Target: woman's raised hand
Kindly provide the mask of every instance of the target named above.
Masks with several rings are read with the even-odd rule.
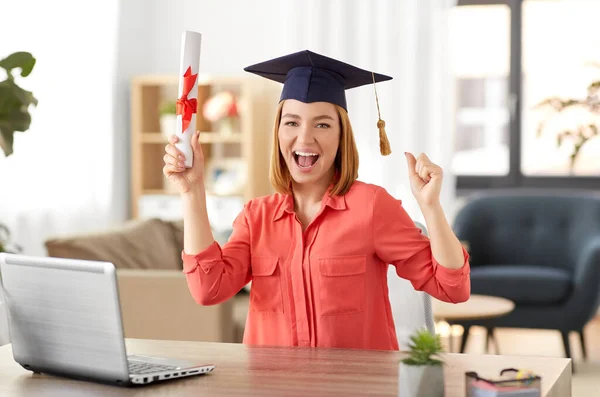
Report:
[[[189,192],[195,187],[199,187],[203,186],[204,180],[204,159],[200,142],[199,141],[199,131],[197,131],[191,139],[191,143],[193,154],[193,164],[191,168],[186,168],[184,163],[185,159],[184,155],[174,145],[180,140],[176,135],[172,135],[169,139],[169,143],[166,145],[165,149],[163,173],[168,179],[176,185],[181,194],[185,194]]]

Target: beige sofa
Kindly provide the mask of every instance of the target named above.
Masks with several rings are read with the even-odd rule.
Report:
[[[233,309],[236,299],[214,306],[202,306],[197,304],[190,295],[182,269],[181,252],[183,245],[183,233],[182,222],[173,222],[156,219],[129,221],[119,227],[89,234],[53,237],[45,242],[48,256],[57,257],[107,261],[112,262],[117,268],[119,291],[125,335],[132,338],[234,342],[241,342],[245,315],[236,310],[238,321],[234,320]]]
[[[183,227],[182,222],[165,221],[157,219],[149,219],[147,220],[132,220],[111,229],[103,230],[92,233],[67,236],[57,236],[46,241],[45,246],[49,256],[58,257],[110,261],[119,269],[159,269],[182,270],[181,251],[183,247]]]

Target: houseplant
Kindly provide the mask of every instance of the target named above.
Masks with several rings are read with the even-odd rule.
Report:
[[[426,329],[420,329],[410,336],[409,351],[409,355],[401,361],[399,371],[399,397],[444,397],[444,382],[443,361],[439,355],[443,352],[440,336],[436,334],[433,334]]]
[[[177,106],[175,101],[167,101],[163,102],[159,110],[160,116],[160,126],[162,134],[167,138],[176,133],[176,125],[177,117],[176,112]]]
[[[20,73],[21,77],[27,77],[32,71],[36,61],[34,57],[28,52],[15,52],[0,61],[0,67],[6,71],[6,79],[0,82],[0,147],[6,157],[10,156],[13,152],[14,133],[18,131],[23,132],[29,129],[31,121],[31,117],[29,110],[31,105],[37,106],[37,100],[31,92],[22,88],[15,82],[14,69],[21,69]],[[8,228],[0,223],[0,252],[7,251],[18,251],[19,247],[10,245],[10,234]]]
[[[30,91],[25,90],[16,83],[13,74],[13,69],[21,69],[21,76],[26,77],[30,74],[35,64],[35,59],[29,52],[16,52],[1,60],[0,61],[0,67],[6,71],[6,79],[0,83],[0,147],[6,156],[10,156],[13,152],[14,133],[17,131],[22,132],[28,130],[31,122],[31,116],[29,112],[30,105],[37,105],[37,100]]]
[[[535,105],[534,109],[549,108],[552,110],[551,117],[538,124],[537,133],[537,137],[541,136],[547,124],[552,117],[571,109],[583,109],[594,116],[600,116],[600,80],[592,82],[587,86],[587,96],[583,99],[551,97],[546,99]],[[557,133],[556,138],[556,144],[559,148],[563,145],[571,145],[572,149],[570,156],[569,169],[570,173],[573,174],[575,164],[583,146],[593,138],[598,137],[599,133],[599,125],[593,123],[583,123],[570,129],[566,129]],[[600,67],[600,64],[593,64],[593,66]]]

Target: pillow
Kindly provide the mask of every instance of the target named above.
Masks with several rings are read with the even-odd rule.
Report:
[[[164,221],[157,219],[129,221],[116,228],[88,234],[52,238],[47,240],[45,244],[49,257],[57,257],[107,261],[111,262],[118,268],[161,269],[182,269],[180,254],[181,250],[173,234],[172,227]]]

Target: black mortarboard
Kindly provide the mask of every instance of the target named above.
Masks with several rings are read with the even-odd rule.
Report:
[[[283,83],[283,87],[280,100],[295,99],[305,103],[318,102],[326,102],[338,105],[347,110],[345,90],[365,85],[393,79],[391,77],[364,70],[348,64],[310,51],[305,50],[246,67],[245,71],[256,74],[268,79]],[[391,153],[385,132],[385,123],[380,117],[377,125],[380,132],[380,141],[381,151],[384,156]],[[377,102],[378,113],[380,107]]]

